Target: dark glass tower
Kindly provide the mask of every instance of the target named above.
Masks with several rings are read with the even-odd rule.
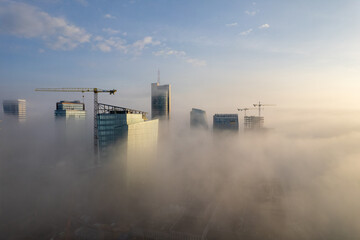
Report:
[[[159,83],[152,83],[151,86],[151,109],[152,119],[168,120],[170,119],[171,105],[171,86],[169,85],[159,85]]]

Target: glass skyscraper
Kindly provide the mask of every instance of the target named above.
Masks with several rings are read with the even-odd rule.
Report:
[[[159,85],[159,82],[155,83],[151,83],[151,111],[152,119],[168,120],[170,119],[171,107],[171,86],[169,85]]]
[[[151,167],[152,160],[156,156],[158,140],[158,120],[147,120],[145,112],[104,104],[99,104],[98,125],[98,132],[100,156],[100,162],[108,161],[110,157],[119,162],[122,168],[122,174],[126,183],[135,182],[141,182],[147,172]]]
[[[190,113],[190,126],[193,128],[202,128],[207,129],[208,127],[207,119],[206,116],[206,112],[200,109],[192,108],[192,110]]]

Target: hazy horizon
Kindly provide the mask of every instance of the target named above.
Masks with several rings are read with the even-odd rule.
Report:
[[[0,239],[104,240],[127,239],[190,239],[194,240],[235,239],[358,239],[360,235],[360,166],[359,162],[360,120],[359,46],[360,2],[355,0],[283,1],[214,0],[204,1],[129,0],[115,1],[75,0],[0,0],[0,103],[9,99],[26,99],[26,121],[19,121],[0,110]],[[98,102],[147,112],[147,118],[151,120],[151,84],[157,81],[160,70],[160,84],[171,84],[171,120],[146,122],[141,114],[134,116],[134,122],[120,122],[120,116],[109,125],[104,124],[102,130],[108,145],[102,149],[107,155],[95,165],[94,144],[93,93],[37,92],[35,88],[86,88],[117,89],[115,96],[100,92]],[[53,115],[57,102],[63,100],[84,100],[86,119],[60,121]],[[237,109],[251,107],[258,102],[276,105],[263,108],[264,129],[244,129],[244,113]],[[213,115],[219,113],[238,114],[239,131],[213,131]],[[205,110],[209,129],[190,128],[190,112],[193,107]],[[157,101],[159,109],[170,101],[161,92]],[[258,116],[257,108],[246,112],[248,116]]]

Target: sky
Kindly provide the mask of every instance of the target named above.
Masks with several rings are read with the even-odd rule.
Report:
[[[118,93],[113,97],[103,96],[103,100],[111,104],[150,111],[150,83],[156,81],[158,68],[161,73],[161,83],[172,84],[173,110],[190,111],[192,107],[202,108],[211,112],[235,112],[238,107],[247,107],[256,102],[272,103],[285,108],[316,108],[357,109],[360,98],[358,92],[360,85],[358,81],[360,56],[359,10],[360,2],[353,0],[335,1],[331,0],[305,1],[156,1],[124,0],[120,1],[60,0],[34,0],[22,1],[0,0],[0,98],[25,98],[29,101],[38,102],[47,99],[52,103],[60,98],[81,98],[76,95],[39,94],[32,91],[37,87],[95,87],[105,89],[117,89]]]

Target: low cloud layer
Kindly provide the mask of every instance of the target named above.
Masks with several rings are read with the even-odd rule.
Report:
[[[118,153],[106,167],[84,172],[81,164],[91,161],[91,141],[85,144],[77,139],[81,136],[75,133],[73,140],[67,143],[56,140],[56,133],[51,134],[51,127],[43,123],[9,130],[3,122],[0,134],[3,175],[1,179],[2,189],[6,194],[4,200],[8,215],[7,226],[25,225],[34,212],[41,216],[36,223],[45,231],[49,221],[56,225],[59,233],[66,227],[66,221],[57,223],[54,219],[68,219],[69,214],[93,218],[94,223],[105,223],[120,222],[143,228],[167,223],[170,212],[185,210],[186,216],[209,221],[208,239],[223,239],[224,234],[245,238],[264,236],[270,239],[357,239],[360,235],[359,229],[360,219],[359,186],[360,178],[359,149],[356,144],[360,141],[360,127],[357,122],[351,120],[357,113],[322,112],[313,114],[286,112],[277,114],[278,118],[275,122],[272,115],[264,124],[276,128],[263,133],[216,134],[210,131],[190,130],[186,115],[169,125],[168,134],[160,135],[158,159],[149,159],[154,174],[149,176],[148,187],[125,193],[120,190],[121,169],[117,162],[122,160]],[[210,209],[208,218],[202,215],[200,209]],[[37,228],[33,227],[26,230],[31,236]],[[9,226],[5,233],[14,234]],[[160,214],[166,206],[165,216]],[[9,219],[15,219],[15,223],[8,223]],[[194,228],[183,228],[185,232]],[[24,210],[19,214],[16,208]],[[91,139],[91,133],[85,139]]]

